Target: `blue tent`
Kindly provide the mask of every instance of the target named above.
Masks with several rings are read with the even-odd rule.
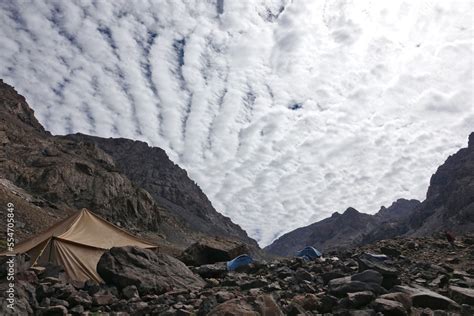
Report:
[[[253,261],[252,257],[246,254],[242,254],[232,260],[227,262],[227,267],[228,271],[234,271],[238,268],[244,266],[246,266],[252,263]]]
[[[313,260],[322,256],[322,253],[313,247],[309,246],[306,247],[298,252],[296,256],[299,257],[305,258],[309,260]]]

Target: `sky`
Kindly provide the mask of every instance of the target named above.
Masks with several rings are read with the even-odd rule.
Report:
[[[25,96],[42,124],[55,135],[79,132],[106,137],[124,137],[142,140],[166,150],[171,159],[187,170],[220,212],[230,217],[264,247],[284,233],[352,207],[371,214],[399,198],[424,199],[430,177],[448,156],[467,144],[467,137],[474,129],[473,90],[473,4],[470,0],[447,1],[361,1],[322,0],[188,1],[101,1],[0,1],[0,77]]]

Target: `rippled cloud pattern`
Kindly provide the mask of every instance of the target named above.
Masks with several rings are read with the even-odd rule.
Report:
[[[423,199],[431,175],[447,156],[466,144],[468,133],[474,130],[473,91],[473,10],[471,1],[307,1],[303,0],[223,1],[61,1],[0,1],[0,76],[26,97],[47,129],[56,134],[80,132],[107,137],[124,137],[143,140],[166,150],[174,161],[184,167],[210,198],[217,210],[232,218],[264,246],[282,234],[351,206],[365,212],[372,212],[400,197]]]

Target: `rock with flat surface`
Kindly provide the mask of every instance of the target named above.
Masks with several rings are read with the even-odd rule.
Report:
[[[435,309],[458,309],[459,305],[452,300],[446,297],[435,292],[429,291],[422,291],[411,296],[413,304],[413,306],[417,307],[421,307]]]
[[[458,287],[459,286],[450,286],[449,289],[450,295],[457,303],[462,304],[474,305],[474,289]]]
[[[407,311],[403,305],[399,302],[381,298],[377,298],[374,303],[374,307],[377,312],[380,312],[387,316],[403,316],[408,315]]]
[[[376,284],[381,285],[383,280],[383,276],[377,271],[373,270],[366,270],[362,272],[351,276],[351,280],[356,281],[358,281],[366,283],[372,283]]]
[[[236,241],[219,238],[205,238],[191,245],[182,253],[181,258],[186,264],[190,265],[199,266],[207,264],[211,264],[219,262],[223,262],[231,260],[240,255],[249,251],[246,245]]]
[[[115,247],[104,253],[101,257],[97,266],[97,270],[100,276],[109,284],[115,285],[121,289],[130,285],[136,285],[140,294],[153,293],[160,294],[171,291],[187,289],[188,290],[196,290],[202,288],[205,284],[204,280],[195,274],[183,263],[177,259],[161,253],[156,253],[151,250],[138,248],[139,247],[126,246],[128,247]]]

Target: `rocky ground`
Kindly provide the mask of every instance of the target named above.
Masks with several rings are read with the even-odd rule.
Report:
[[[319,314],[348,315],[474,315],[474,235],[466,235],[457,238],[455,246],[451,246],[441,235],[431,237],[391,239],[346,251],[329,253],[322,259],[307,261],[298,258],[278,259],[266,262],[257,262],[237,272],[228,272],[224,262],[187,267],[183,262],[167,255],[131,247],[115,248],[104,254],[98,265],[98,272],[108,284],[100,285],[89,282],[62,282],[60,270],[56,267],[25,271],[18,274],[17,279],[18,298],[17,306],[19,314],[52,315],[94,315],[98,314],[121,315],[315,315]]]

